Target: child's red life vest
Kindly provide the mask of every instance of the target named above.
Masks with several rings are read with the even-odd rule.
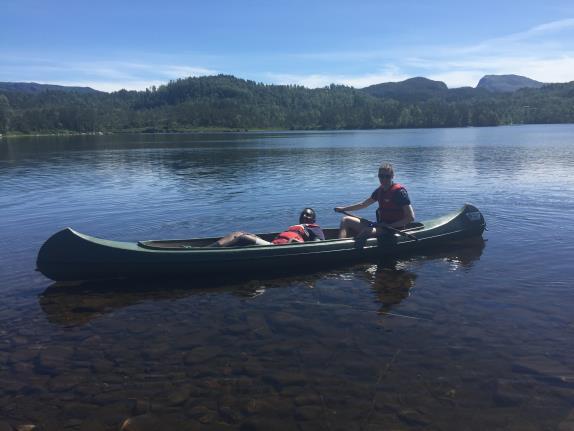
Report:
[[[304,225],[297,225],[291,226],[285,231],[278,234],[276,238],[271,242],[276,245],[283,244],[291,243],[293,242],[302,243],[309,239],[310,239],[310,235],[308,231],[307,232],[307,227],[319,227],[315,224],[308,224]]]

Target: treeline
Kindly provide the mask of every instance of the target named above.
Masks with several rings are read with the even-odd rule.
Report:
[[[143,91],[120,91],[112,93],[80,93],[57,91],[46,91],[33,94],[11,91],[0,91],[0,133],[96,132],[144,131],[155,132],[206,129],[248,130],[259,129],[358,129],[486,126],[534,123],[574,123],[574,83],[546,85],[539,89],[524,89],[511,93],[491,93],[484,90],[471,88],[447,90],[438,94],[413,102],[412,94],[402,97],[400,93],[389,97],[373,95],[366,91],[338,85],[317,89],[309,89],[299,86],[267,85],[223,75],[207,77],[180,79],[158,88],[153,87]]]

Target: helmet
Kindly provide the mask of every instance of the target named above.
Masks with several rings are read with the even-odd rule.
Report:
[[[315,211],[311,208],[305,208],[301,213],[299,219],[299,223],[314,223],[316,220],[316,215]]]

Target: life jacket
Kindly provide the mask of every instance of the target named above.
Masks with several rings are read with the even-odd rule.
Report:
[[[290,226],[286,231],[282,232],[275,237],[272,241],[272,243],[277,245],[281,244],[294,243],[292,242],[302,243],[306,241],[312,240],[318,235],[311,229],[320,227],[316,224],[300,224],[298,225]]]
[[[402,207],[396,204],[393,199],[394,193],[404,187],[398,183],[394,183],[388,190],[384,191],[380,187],[377,193],[377,198],[379,206],[376,212],[378,222],[393,223],[402,219],[404,215]]]

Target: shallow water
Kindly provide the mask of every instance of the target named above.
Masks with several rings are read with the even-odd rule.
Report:
[[[574,222],[574,129],[573,125],[454,129],[342,132],[129,136],[12,139],[0,141],[0,293],[0,424],[40,424],[46,429],[116,430],[130,416],[133,426],[153,426],[157,422],[175,429],[365,429],[517,430],[566,429],[574,423],[573,292]],[[214,236],[238,229],[265,231],[292,224],[301,208],[313,205],[323,226],[336,226],[338,218],[331,208],[364,200],[377,185],[376,170],[380,160],[391,160],[397,171],[397,180],[407,186],[419,221],[430,218],[472,202],[482,210],[489,226],[484,239],[404,260],[371,263],[281,279],[264,279],[264,268],[251,282],[219,286],[204,280],[90,283],[69,287],[56,286],[33,269],[37,249],[48,236],[65,226],[99,237],[128,240]],[[375,208],[361,212],[370,217]]]

